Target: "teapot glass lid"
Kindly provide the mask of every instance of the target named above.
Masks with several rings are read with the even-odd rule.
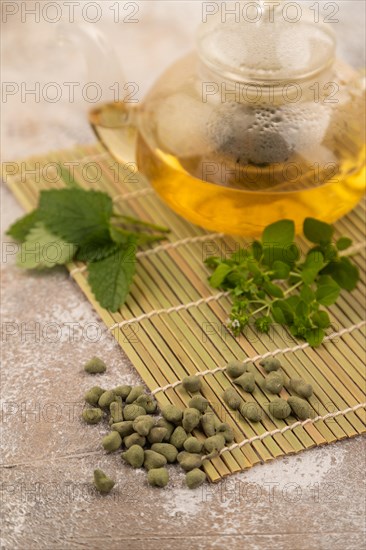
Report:
[[[198,36],[198,47],[201,60],[212,70],[227,78],[239,81],[260,82],[310,78],[332,63],[335,51],[335,39],[333,31],[325,24],[315,23],[300,5],[267,1],[261,2],[236,2],[233,10],[216,14],[201,25]]]

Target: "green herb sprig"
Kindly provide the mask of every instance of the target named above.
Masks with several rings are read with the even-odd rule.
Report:
[[[292,335],[305,340],[312,346],[318,346],[324,339],[326,330],[330,325],[329,314],[321,307],[333,305],[337,300],[342,289],[352,291],[356,286],[359,279],[359,271],[349,258],[339,253],[351,247],[352,240],[344,236],[333,243],[334,227],[312,218],[307,218],[304,222],[303,228],[304,236],[314,245],[302,259],[295,241],[295,226],[292,220],[283,220],[270,225],[264,231],[260,240],[254,241],[248,249],[240,249],[226,259],[212,256],[206,259],[205,263],[214,270],[209,280],[211,287],[231,292],[232,306],[228,326],[237,337],[252,320],[257,330],[262,333],[268,333],[272,324],[277,323],[287,327]]]
[[[87,262],[88,268],[88,281],[95,296],[101,306],[115,313],[123,305],[128,295],[135,271],[137,246],[153,243],[165,239],[169,229],[115,212],[111,197],[106,193],[82,189],[73,179],[68,171],[61,169],[61,175],[68,188],[40,192],[38,208],[16,222],[8,229],[7,234],[22,243],[17,256],[17,265],[27,269],[45,269],[75,261]]]

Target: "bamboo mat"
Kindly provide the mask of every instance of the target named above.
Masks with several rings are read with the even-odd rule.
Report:
[[[205,469],[210,481],[217,481],[223,477],[281,456],[293,454],[313,447],[366,433],[365,390],[365,325],[363,321],[365,298],[365,204],[361,202],[354,211],[336,224],[336,237],[344,234],[351,237],[359,250],[354,260],[361,270],[361,281],[353,293],[342,293],[337,305],[330,308],[332,326],[328,333],[328,340],[315,350],[295,340],[282,329],[275,329],[268,335],[259,335],[251,328],[237,340],[224,327],[231,306],[228,297],[211,289],[207,282],[208,271],[203,262],[204,256],[229,252],[236,243],[244,244],[244,240],[207,232],[183,220],[164,205],[142,177],[119,165],[118,178],[116,161],[99,145],[80,147],[22,161],[17,168],[29,171],[24,178],[19,173],[6,177],[6,182],[22,206],[29,212],[37,205],[40,189],[61,188],[63,183],[55,177],[55,163],[73,163],[75,178],[82,187],[104,190],[113,196],[116,210],[167,226],[173,231],[165,243],[139,253],[137,271],[131,293],[124,307],[115,315],[101,308],[95,300],[87,283],[86,272],[82,264],[70,264],[69,269],[72,276],[132,362],[150,390],[155,393],[160,406],[172,403],[180,407],[186,406],[190,397],[178,382],[186,375],[222,367],[231,359],[250,360],[267,353],[278,355],[288,376],[302,377],[314,387],[314,394],[309,401],[319,419],[297,423],[293,416],[282,422],[264,414],[261,423],[250,423],[228,408],[222,400],[223,390],[231,385],[230,379],[220,370],[202,377],[204,395],[221,420],[229,423],[235,432],[235,445],[211,461],[205,461]],[[255,400],[268,412],[267,404],[273,397],[258,386],[253,396],[241,392],[245,400]],[[257,380],[263,380],[263,372],[257,359],[254,368]],[[284,389],[281,396],[288,397]]]

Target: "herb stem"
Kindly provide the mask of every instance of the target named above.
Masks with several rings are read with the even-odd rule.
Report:
[[[259,313],[265,309],[268,308],[269,311],[270,309],[273,304],[274,303],[279,300],[279,298],[275,298],[274,301],[273,299],[269,305],[267,301],[266,304],[260,308],[259,308],[250,314],[250,316],[253,316]],[[286,296],[301,285],[303,284],[303,281],[302,280],[300,281],[288,289],[284,292],[284,296]]]

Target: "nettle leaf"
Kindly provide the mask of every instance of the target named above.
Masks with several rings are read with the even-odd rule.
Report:
[[[273,277],[275,279],[287,279],[290,273],[291,268],[290,265],[289,265],[282,261],[278,260],[277,260],[272,263]]]
[[[221,286],[225,279],[232,270],[232,267],[224,263],[221,263],[215,270],[209,280],[210,284],[213,288],[218,288]]]
[[[303,231],[305,236],[310,242],[318,244],[326,243],[331,241],[334,231],[333,226],[326,223],[313,218],[306,218],[303,225]]]
[[[17,220],[15,223],[10,226],[6,233],[8,235],[20,242],[24,242],[31,229],[40,221],[40,215],[38,210],[34,210],[34,211]]]
[[[121,248],[118,244],[113,241],[111,241],[104,244],[96,246],[91,244],[80,247],[77,252],[76,256],[76,260],[84,262],[92,262],[99,261],[111,255]]]
[[[325,264],[323,256],[320,251],[310,251],[307,256],[302,269],[301,276],[304,283],[308,285],[312,283],[316,278],[319,272],[324,268]]]
[[[349,258],[345,257],[341,257],[338,261],[332,262],[324,269],[322,273],[329,274],[336,282],[341,288],[346,290],[351,291],[356,287],[359,280],[359,271],[357,267],[351,262]]]
[[[63,265],[71,261],[75,255],[76,249],[75,245],[65,242],[59,237],[49,232],[43,223],[39,222],[29,232],[17,255],[17,266],[27,269],[40,269],[51,268],[57,265]]]
[[[325,329],[329,327],[331,323],[330,320],[328,313],[322,310],[319,310],[312,315],[311,318],[313,322],[317,327]]]
[[[115,253],[100,261],[89,264],[89,273],[88,280],[92,290],[96,298],[101,306],[115,313],[124,303],[128,295],[135,271],[136,261],[136,251],[137,245],[135,239],[131,238],[126,246],[120,248]]]
[[[42,220],[50,231],[58,235],[68,242],[71,242],[80,247],[91,245],[96,246],[103,245],[110,241],[109,226],[109,222],[112,212],[112,200],[107,194],[96,191],[87,191],[75,189],[66,189],[45,191],[41,191],[39,206],[40,213]]]
[[[336,246],[339,251],[343,251],[347,249],[351,246],[353,241],[349,238],[345,237],[342,237],[336,241]]]
[[[318,302],[322,305],[329,306],[335,303],[339,296],[341,288],[330,276],[325,275],[321,276],[318,282],[316,293],[316,298]]]

